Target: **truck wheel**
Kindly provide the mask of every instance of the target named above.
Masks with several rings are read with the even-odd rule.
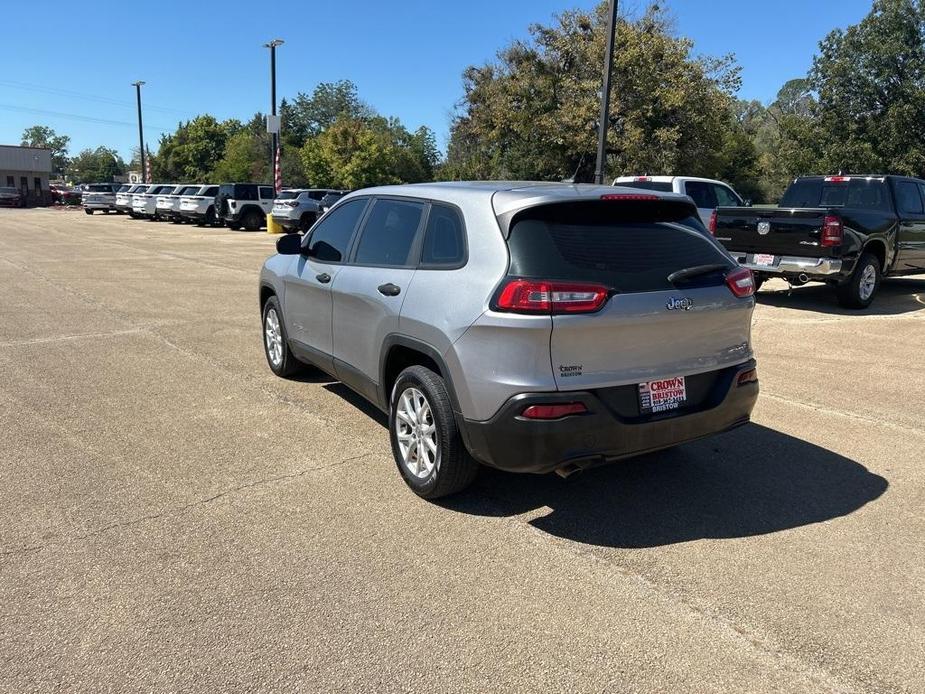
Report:
[[[87,215],[91,215],[93,214],[93,210],[92,209],[88,209],[84,208],[86,209],[84,210]]]
[[[257,231],[262,224],[261,214],[254,210],[249,210],[244,216],[242,220],[244,228],[249,231]]]
[[[426,367],[414,365],[400,373],[392,390],[389,423],[390,439],[394,458],[401,475],[410,488],[423,499],[434,499],[459,492],[471,484],[478,471],[478,463],[468,454],[459,432],[445,384],[442,378]]]
[[[867,308],[872,302],[880,285],[881,273],[879,259],[871,253],[863,253],[859,260],[852,275],[848,281],[836,287],[837,299],[843,307],[859,309]]]
[[[216,218],[215,217],[215,211],[214,207],[209,207],[206,213],[204,221],[205,225],[210,226],[210,227],[215,225]]]

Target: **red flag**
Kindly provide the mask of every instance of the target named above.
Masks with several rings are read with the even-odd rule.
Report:
[[[145,182],[148,183],[152,182],[151,169],[151,157],[150,152],[148,149],[145,164],[145,173],[144,171]]]
[[[280,159],[280,148],[278,143],[275,154],[274,171],[274,177],[275,193],[279,193],[282,187],[282,181]]]

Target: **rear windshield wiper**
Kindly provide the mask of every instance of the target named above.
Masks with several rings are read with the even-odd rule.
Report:
[[[667,280],[673,284],[691,279],[700,276],[716,272],[722,270],[727,270],[729,266],[726,264],[706,264],[682,269],[674,272],[667,276]]]

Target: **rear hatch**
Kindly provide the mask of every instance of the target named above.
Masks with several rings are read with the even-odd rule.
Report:
[[[751,273],[737,268],[733,260],[702,230],[693,205],[679,198],[669,202],[624,200],[627,196],[615,195],[609,200],[551,204],[527,209],[513,218],[508,242],[511,259],[509,279],[543,280],[564,300],[561,310],[553,308],[550,353],[555,380],[560,390],[606,388],[713,372],[751,359],[750,328],[754,302],[749,291],[737,297],[730,286],[737,278],[750,286]],[[601,307],[580,303],[594,287],[605,288]],[[690,270],[688,278],[675,275],[680,270]]]

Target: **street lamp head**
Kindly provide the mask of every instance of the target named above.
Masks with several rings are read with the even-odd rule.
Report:
[[[270,48],[274,48],[284,44],[284,40],[276,38],[272,40],[268,43],[264,44],[264,47]]]
[[[137,81],[133,83],[132,82],[132,86],[140,87],[141,86],[147,84],[143,81]]]

